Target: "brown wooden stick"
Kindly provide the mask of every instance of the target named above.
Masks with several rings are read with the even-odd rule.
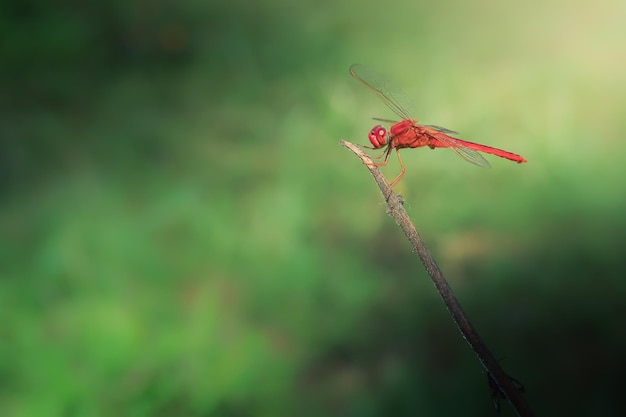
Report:
[[[389,213],[400,227],[415,250],[443,300],[451,316],[461,333],[478,357],[483,366],[520,417],[532,417],[534,414],[509,376],[504,372],[499,363],[481,339],[474,327],[470,323],[452,289],[439,268],[410,219],[399,196],[395,194],[387,181],[370,157],[355,144],[341,140],[340,144],[350,150],[358,156],[368,168],[378,185],[387,203]]]

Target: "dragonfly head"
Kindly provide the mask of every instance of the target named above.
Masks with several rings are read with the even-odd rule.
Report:
[[[387,131],[383,126],[377,125],[371,130],[368,136],[369,140],[375,149],[379,149],[385,146],[387,143],[388,138]]]

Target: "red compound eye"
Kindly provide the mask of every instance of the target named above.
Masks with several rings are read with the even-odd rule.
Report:
[[[377,124],[369,133],[368,137],[372,145],[377,149],[381,148],[386,145],[387,141],[387,132],[385,128]]]

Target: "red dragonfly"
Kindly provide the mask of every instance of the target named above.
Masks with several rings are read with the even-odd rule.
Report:
[[[379,125],[373,127],[368,136],[369,140],[373,146],[368,149],[378,149],[385,148],[384,152],[378,158],[385,156],[384,162],[374,164],[378,166],[385,166],[388,162],[391,150],[395,148],[401,167],[401,172],[390,185],[393,186],[398,183],[405,173],[405,167],[399,153],[400,149],[428,146],[432,149],[439,148],[450,148],[457,154],[469,162],[482,167],[489,168],[490,164],[479,152],[491,154],[520,163],[528,162],[523,156],[488,146],[466,141],[450,136],[459,133],[439,126],[418,124],[416,119],[412,116],[410,110],[414,107],[407,96],[399,92],[383,77],[365,66],[355,64],[350,67],[350,74],[379,96],[388,107],[402,119],[398,122],[390,120],[375,118],[375,120],[393,124],[389,130]]]

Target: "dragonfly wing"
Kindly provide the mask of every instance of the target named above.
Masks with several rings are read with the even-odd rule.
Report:
[[[425,125],[425,126],[433,129],[439,132],[446,134],[458,134],[460,133],[449,129],[447,129],[447,128],[435,125]]]
[[[430,137],[440,142],[454,151],[458,155],[467,161],[478,166],[486,168],[490,168],[489,162],[477,151],[466,146],[463,141],[447,135],[450,133],[459,133],[438,126],[428,125],[427,127],[434,129],[436,131],[429,133]]]
[[[393,120],[384,118],[380,118],[374,117],[373,120],[379,121],[385,123],[391,124],[395,124],[399,122],[397,120]]]
[[[491,168],[490,163],[477,151],[464,147],[450,147],[456,154],[460,156],[467,161],[478,166],[485,168]]]
[[[390,82],[382,75],[367,67],[359,64],[355,64],[350,67],[350,74],[379,96],[388,107],[395,113],[403,119],[407,119],[414,120],[412,114],[414,106],[411,100],[394,85]]]

